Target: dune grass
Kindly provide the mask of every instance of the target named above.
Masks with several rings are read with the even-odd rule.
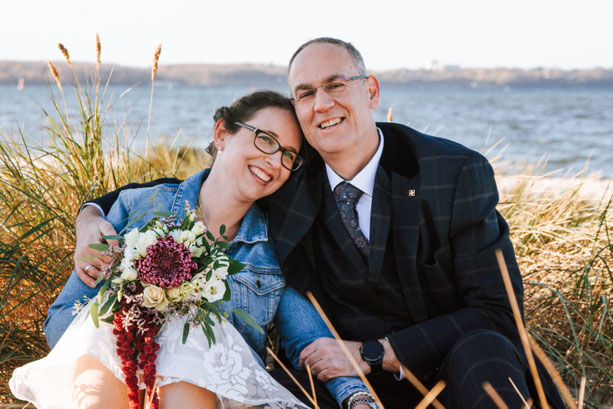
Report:
[[[12,402],[7,383],[14,368],[44,356],[48,351],[42,328],[48,307],[61,289],[71,271],[74,236],[74,219],[80,203],[132,181],[146,181],[163,176],[183,178],[207,165],[207,157],[195,149],[152,146],[145,158],[131,150],[131,131],[115,121],[112,112],[113,101],[106,101],[105,88],[96,69],[85,85],[81,86],[73,70],[73,86],[61,88],[59,94],[51,94],[54,110],[45,114],[47,119],[46,140],[43,145],[31,145],[23,135],[3,135],[5,141],[0,141],[0,402]],[[572,391],[577,392],[582,376],[587,378],[586,400],[587,406],[598,407],[611,400],[613,380],[613,245],[609,228],[612,224],[610,191],[599,198],[583,199],[581,190],[589,181],[548,194],[534,187],[534,179],[547,185],[547,178],[518,178],[517,185],[502,196],[499,209],[511,226],[512,238],[525,282],[525,319],[528,330],[554,362]],[[67,106],[77,106],[76,115],[69,118]]]

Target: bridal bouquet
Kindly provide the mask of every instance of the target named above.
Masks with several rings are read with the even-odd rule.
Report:
[[[131,408],[139,408],[138,382],[137,371],[143,369],[147,395],[155,409],[159,406],[155,390],[156,359],[159,346],[154,339],[170,316],[187,317],[182,334],[182,343],[186,341],[192,326],[201,326],[210,345],[216,341],[212,326],[224,319],[220,307],[222,302],[230,299],[230,290],[226,277],[240,271],[244,265],[227,257],[224,251],[228,246],[223,225],[220,230],[221,237],[216,238],[206,228],[202,222],[196,221],[196,212],[186,208],[183,219],[170,212],[157,212],[154,218],[140,229],[133,229],[124,236],[105,236],[106,239],[116,239],[122,244],[115,249],[105,244],[94,244],[89,246],[109,254],[114,260],[99,279],[105,280],[96,299],[91,303],[90,314],[96,328],[103,321],[114,325],[113,333],[116,337],[117,352],[120,357],[128,388]],[[233,309],[239,318],[261,330],[255,321],[243,310]]]

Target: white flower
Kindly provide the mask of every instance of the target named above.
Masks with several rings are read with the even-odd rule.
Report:
[[[155,232],[150,230],[143,233],[141,233],[138,241],[136,246],[139,257],[145,257],[147,254],[147,248],[157,242],[157,236]]]
[[[179,288],[180,287],[175,287],[168,290],[167,291],[168,298],[173,302],[180,302],[183,298],[183,297]]]
[[[199,236],[203,234],[206,230],[206,226],[201,222],[199,221],[195,223],[191,230],[191,231],[195,236]]]
[[[126,281],[133,281],[137,279],[138,277],[138,273],[134,268],[130,267],[125,269],[124,269],[121,274],[120,278]]]
[[[189,246],[188,250],[192,253],[192,257],[194,258],[198,258],[203,254],[204,250],[203,248],[198,246],[194,243]]]
[[[225,280],[228,274],[228,264],[223,264],[213,271],[213,273],[212,277],[221,280]]]
[[[124,240],[125,238],[126,249],[133,249],[136,245],[140,234],[138,229],[134,228],[129,233],[125,235]]]
[[[178,229],[175,229],[171,231],[167,234],[173,238],[175,242],[179,243],[183,242],[181,240],[181,235],[182,231]]]
[[[188,281],[185,281],[178,287],[180,291],[183,298],[184,299],[190,296],[194,290],[196,288],[195,287],[192,283]]]
[[[214,302],[222,299],[225,293],[226,289],[224,282],[220,280],[212,280],[205,284],[204,293],[204,297],[210,302]]]
[[[164,289],[161,288],[154,285],[149,285],[144,288],[143,295],[143,306],[150,308],[154,308],[159,311],[165,311],[169,303],[168,299],[166,297]]]
[[[181,238],[181,241],[187,244],[192,244],[195,242],[196,238],[196,236],[191,231],[187,230],[183,231],[182,231],[180,238]]]

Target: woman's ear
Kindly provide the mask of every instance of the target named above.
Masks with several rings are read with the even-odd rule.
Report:
[[[213,137],[214,143],[217,150],[219,152],[223,151],[225,144],[225,138],[229,133],[226,127],[225,123],[223,119],[219,119],[216,123],[214,128]]]

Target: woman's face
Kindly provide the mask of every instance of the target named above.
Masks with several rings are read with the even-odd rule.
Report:
[[[271,194],[280,188],[290,175],[290,171],[281,164],[281,150],[271,155],[261,152],[254,144],[254,131],[241,127],[235,134],[221,133],[215,136],[218,152],[215,164],[216,171],[221,171],[228,182],[226,186],[234,191],[238,200],[251,202]],[[270,107],[261,109],[250,119],[245,122],[246,124],[266,132],[274,136],[283,148],[299,152],[301,142],[301,132],[298,124],[291,113],[283,109]]]

